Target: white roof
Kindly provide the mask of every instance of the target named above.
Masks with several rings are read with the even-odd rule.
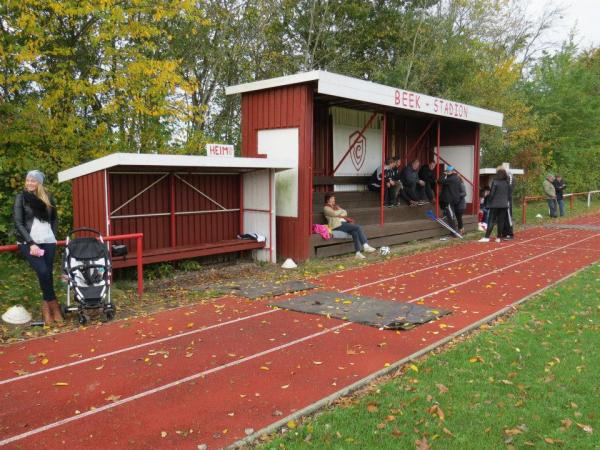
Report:
[[[119,166],[134,166],[152,168],[187,168],[191,169],[208,168],[224,169],[229,172],[240,172],[263,169],[286,170],[295,166],[292,161],[269,158],[227,157],[213,157],[189,155],[154,154],[122,153],[114,153],[59,172],[58,177],[59,182],[70,180],[78,177],[102,170]]]
[[[494,168],[481,168],[479,172],[481,176],[482,175],[495,175],[498,169]],[[509,168],[509,171],[514,175],[524,175],[524,169],[521,169]]]
[[[226,87],[226,94],[230,95],[261,90],[289,85],[317,81],[317,93],[401,109],[421,112],[438,116],[448,117],[495,126],[502,126],[504,114],[493,111],[449,100],[443,99],[367,81],[324,71],[313,71]]]

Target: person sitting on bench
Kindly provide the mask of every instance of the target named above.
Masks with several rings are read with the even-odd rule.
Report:
[[[387,158],[385,162],[383,173],[384,183],[384,207],[391,207],[395,200],[394,193],[395,182],[392,178],[393,158]],[[373,173],[371,176],[370,182],[368,186],[369,190],[379,192],[381,188],[382,172],[380,165]]]
[[[407,205],[412,206],[417,206],[417,202],[410,199],[405,190],[401,180],[401,160],[398,158],[393,158],[394,161],[392,165],[391,174],[391,178],[394,183],[392,190],[392,200],[393,206],[399,206],[399,198],[401,198],[405,201]]]
[[[435,189],[437,180],[436,179],[436,161],[432,161],[428,164],[422,166],[419,172],[419,178],[425,182],[424,191],[430,203],[433,202]]]
[[[346,232],[352,236],[357,259],[363,259],[366,257],[360,252],[363,251],[369,253],[374,252],[375,248],[371,247],[364,232],[360,226],[354,223],[352,219],[348,217],[347,211],[337,205],[335,197],[333,193],[327,193],[325,196],[325,203],[323,211],[326,218],[331,229]]]
[[[428,203],[422,199],[424,199],[424,192],[425,182],[419,178],[419,169],[420,163],[418,159],[415,159],[401,171],[401,180],[408,197],[412,200],[418,202],[419,206]]]

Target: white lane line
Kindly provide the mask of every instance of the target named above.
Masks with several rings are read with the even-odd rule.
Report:
[[[75,366],[93,361],[146,347],[151,346],[172,340],[204,332],[224,326],[234,324],[246,320],[277,312],[276,308],[258,313],[241,317],[225,322],[220,323],[189,331],[179,334],[162,338],[123,348],[91,357],[74,361],[60,365],[47,368],[42,370],[3,380],[0,381],[0,385],[2,385],[55,371],[66,368]]]
[[[184,337],[235,323],[279,311],[281,309],[274,309],[247,316],[242,317],[226,322],[213,325],[172,336],[150,341],[140,344],[101,354],[91,357],[51,367],[38,371],[3,380],[0,380],[0,385],[6,384],[41,375],[66,368],[75,366],[93,361],[146,347],[182,337]],[[457,259],[443,263],[419,269],[412,272],[406,273],[372,282],[341,291],[343,293],[353,290],[381,283],[405,276],[442,267],[446,265],[511,247],[516,245],[560,233],[562,231],[556,231],[545,235],[519,242],[506,246],[497,248],[469,256]]]
[[[600,248],[580,248],[574,247],[569,249],[570,250],[580,251],[587,252],[600,252]],[[546,249],[549,247],[540,245],[532,244],[524,244],[524,246],[533,248],[542,249]]]
[[[330,332],[352,325],[351,321],[345,323],[321,331],[260,352],[220,366],[209,369],[204,371],[169,383],[125,398],[82,413],[77,415],[68,417],[63,419],[31,430],[2,440],[0,446],[6,445],[46,431],[99,413],[166,390],[177,386],[206,376],[269,354],[323,335]]]
[[[459,258],[435,265],[426,267],[409,272],[404,273],[390,277],[355,286],[341,291],[339,292],[344,293],[393,280],[414,274],[435,269],[479,256],[489,254],[498,251],[507,249],[515,246],[521,244],[561,233],[563,230],[546,234],[546,235],[522,241],[514,241],[513,244],[497,247],[493,249],[478,253],[473,254],[465,257]]]
[[[457,287],[461,286],[493,274],[498,273],[510,268],[547,255],[569,247],[569,246],[577,244],[593,238],[597,238],[597,236],[589,236],[589,237],[579,240],[570,244],[567,244],[561,247],[547,251],[521,261],[516,262],[504,267],[500,268],[494,270],[470,279],[459,283],[452,284],[446,287],[409,301],[406,303],[412,303],[432,296],[443,292],[451,289]]]

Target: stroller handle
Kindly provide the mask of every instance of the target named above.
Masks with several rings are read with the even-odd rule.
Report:
[[[97,236],[101,236],[101,232],[95,229],[87,227],[82,227],[71,230],[68,234],[69,235],[71,235],[80,232],[89,232],[99,235]]]

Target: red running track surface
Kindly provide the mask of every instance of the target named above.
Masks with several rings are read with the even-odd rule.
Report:
[[[0,444],[12,448],[193,448],[202,443],[213,449],[226,446],[346,388],[396,362],[444,341],[450,336],[600,259],[600,231],[533,228],[522,232],[515,241],[484,244],[470,242],[327,275],[314,280],[329,289],[392,300],[414,302],[453,310],[451,315],[405,332],[386,331],[319,316],[270,309],[266,302],[225,297],[211,302],[10,345],[0,348]],[[600,216],[590,216],[573,223],[600,224]]]

